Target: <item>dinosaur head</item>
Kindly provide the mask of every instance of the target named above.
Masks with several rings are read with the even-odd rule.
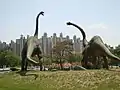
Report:
[[[44,12],[42,11],[39,13],[44,16]]]
[[[87,43],[86,36],[86,35],[83,29],[79,26],[73,23],[69,22],[65,23],[68,25],[72,25],[77,28],[79,29],[83,36],[83,46],[85,47]]]
[[[65,23],[68,25],[69,25],[73,24],[70,22]]]
[[[38,38],[38,20],[40,15],[44,16],[44,12],[42,11],[40,12],[39,13],[36,18],[36,30],[34,36],[37,36]]]

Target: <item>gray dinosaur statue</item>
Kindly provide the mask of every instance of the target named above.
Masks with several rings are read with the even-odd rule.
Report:
[[[83,29],[77,25],[73,23],[69,22],[67,22],[67,25],[71,25],[79,29],[81,32],[83,36],[83,43],[84,49],[82,53],[83,55],[83,60],[82,61],[83,67],[88,68],[90,67],[88,67],[89,59],[90,57],[92,61],[92,63],[94,66],[98,63],[95,63],[99,60],[100,60],[101,57],[103,57],[104,63],[106,69],[109,69],[107,57],[111,59],[111,60],[115,60],[120,61],[120,58],[112,54],[109,50],[105,45],[102,40],[100,36],[97,36],[97,35],[92,38],[89,42],[86,40],[86,35]]]
[[[22,60],[21,63],[21,71],[27,71],[27,69],[28,61],[33,64],[36,65],[40,65],[40,70],[42,70],[42,62],[40,60],[42,58],[41,53],[42,55],[42,51],[38,38],[38,20],[40,15],[43,15],[44,17],[44,12],[42,11],[37,15],[36,20],[36,29],[34,35],[34,36],[29,37],[24,46],[21,53]],[[36,61],[30,58],[34,56],[37,55],[39,59],[39,61],[40,62],[36,62]]]

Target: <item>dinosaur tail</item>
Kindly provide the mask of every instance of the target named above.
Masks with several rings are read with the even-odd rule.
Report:
[[[40,15],[43,15],[44,17],[44,12],[42,11],[37,15],[36,20],[36,29],[34,35],[34,36],[38,37],[38,20]]]
[[[103,51],[104,52],[105,52],[107,56],[113,59],[113,60],[120,61],[120,58],[111,53],[107,47],[102,43],[95,43],[99,46],[99,48],[100,46]]]
[[[67,22],[67,25],[72,25],[80,30],[82,34],[83,38],[83,46],[85,47],[87,44],[86,35],[83,29],[77,25],[73,23],[69,22]]]

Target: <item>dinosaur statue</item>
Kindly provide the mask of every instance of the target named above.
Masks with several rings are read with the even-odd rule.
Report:
[[[97,36],[97,35],[92,38],[89,42],[86,40],[86,35],[83,29],[77,25],[70,22],[67,22],[67,25],[71,25],[79,29],[81,32],[83,36],[83,45],[84,49],[82,53],[83,54],[83,58],[82,63],[83,67],[88,68],[87,66],[89,62],[89,59],[90,57],[93,64],[94,65],[96,65],[96,61],[97,61],[102,57],[104,58],[101,60],[104,60],[104,64],[106,69],[109,69],[108,64],[108,62],[107,57],[111,59],[111,60],[115,60],[120,61],[120,58],[119,58],[111,53],[107,47],[105,45],[102,40],[100,36]]]
[[[40,70],[42,70],[42,61],[41,63],[40,59],[43,57],[39,55],[43,54],[42,53],[41,49],[42,51],[38,38],[38,20],[40,15],[43,15],[44,17],[44,12],[42,11],[37,15],[36,20],[36,29],[34,35],[34,36],[29,37],[24,46],[21,53],[22,60],[21,63],[21,71],[27,71],[27,69],[28,61],[33,64],[36,65],[40,65]],[[34,56],[37,55],[39,59],[39,61],[40,62],[36,62],[36,61],[30,58]]]

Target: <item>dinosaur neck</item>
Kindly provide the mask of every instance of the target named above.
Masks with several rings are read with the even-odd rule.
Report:
[[[80,30],[82,34],[83,38],[83,45],[84,47],[88,44],[85,43],[87,43],[86,36],[86,35],[83,29],[77,25],[72,23],[70,24],[72,25]]]
[[[39,13],[36,19],[36,27],[34,36],[37,37],[38,37],[38,18],[39,20],[40,13]]]

